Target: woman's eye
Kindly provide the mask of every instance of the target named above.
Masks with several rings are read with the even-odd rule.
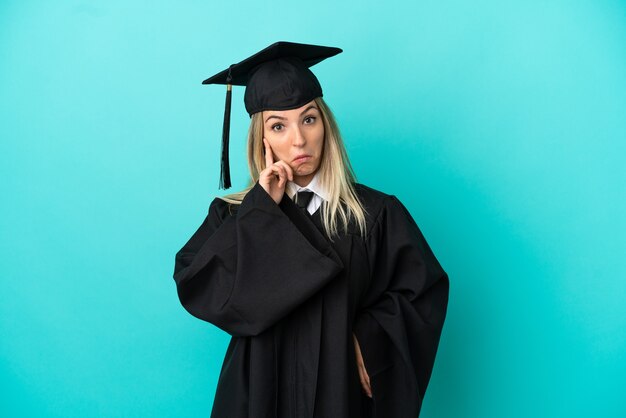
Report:
[[[306,117],[304,121],[305,121],[306,124],[310,124],[315,122],[314,121],[316,120],[316,117],[312,116],[309,116],[307,117]]]
[[[281,124],[276,124],[272,126],[272,130],[276,131],[280,131],[283,125]]]

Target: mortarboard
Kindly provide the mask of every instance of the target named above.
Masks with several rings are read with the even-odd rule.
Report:
[[[322,97],[322,89],[318,80],[309,68],[327,58],[343,52],[340,48],[280,41],[271,45],[238,63],[230,65],[228,69],[222,71],[202,82],[202,84],[223,84],[227,85],[222,142],[220,188],[227,189],[231,187],[228,156],[231,100],[231,89],[232,85],[246,86],[244,97],[245,108],[251,117],[254,113],[265,110],[287,110],[297,108],[318,97]]]

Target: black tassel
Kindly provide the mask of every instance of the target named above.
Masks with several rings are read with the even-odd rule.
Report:
[[[227,189],[231,187],[231,183],[229,161],[229,137],[230,121],[232,88],[232,84],[227,84],[227,89],[225,107],[222,142],[221,163],[220,188]],[[230,79],[230,74],[228,78]]]

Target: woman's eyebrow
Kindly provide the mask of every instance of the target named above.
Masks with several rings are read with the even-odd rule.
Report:
[[[300,115],[304,114],[305,113],[311,109],[316,109],[317,111],[317,107],[315,105],[311,105],[309,106],[303,111],[302,111]]]
[[[276,118],[282,120],[286,120],[286,118],[284,117],[279,116],[275,115],[272,115],[268,117],[265,121],[266,123],[269,119],[274,118]]]
[[[314,109],[318,110],[316,106],[314,105],[310,105],[304,110],[300,113],[300,116],[312,109]],[[287,118],[276,115],[270,115],[265,121],[266,123],[269,119],[274,118],[276,118],[282,120],[286,120]]]

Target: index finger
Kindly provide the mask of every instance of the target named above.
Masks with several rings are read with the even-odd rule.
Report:
[[[265,158],[266,168],[270,166],[274,163],[273,154],[268,142],[264,137],[263,141],[265,149]]]

